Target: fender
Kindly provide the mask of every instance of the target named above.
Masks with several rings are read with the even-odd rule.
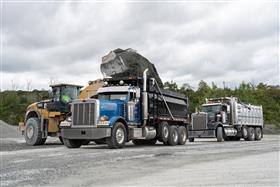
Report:
[[[38,112],[39,111],[34,110],[30,110],[29,112],[28,110],[25,116],[25,124],[28,118],[33,117],[35,117],[35,113],[40,120],[41,116]],[[29,116],[30,114],[30,117]]]
[[[225,133],[224,128],[222,124],[221,123],[217,123],[215,127],[215,135],[217,138],[217,131],[218,127],[222,127],[224,135]]]
[[[125,119],[121,116],[115,116],[109,119],[109,127],[112,128],[116,121],[120,120],[124,122],[124,126],[125,125],[127,124]]]

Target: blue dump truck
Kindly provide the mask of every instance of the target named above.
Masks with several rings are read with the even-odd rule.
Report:
[[[152,145],[159,141],[166,145],[184,145],[187,138],[188,112],[188,97],[177,93],[164,90],[158,82],[159,77],[154,77],[157,73],[152,63],[147,66],[138,62],[133,64],[133,58],[126,58],[134,55],[138,61],[141,56],[136,51],[130,50],[116,50],[111,52],[102,59],[101,70],[105,77],[112,77],[104,79],[104,86],[98,89],[97,93],[97,98],[91,98],[80,100],[76,100],[71,103],[71,114],[60,125],[62,138],[65,145],[69,148],[79,148],[85,140],[94,141],[97,143],[106,143],[109,148],[120,148],[124,147],[126,142],[132,141],[134,145]],[[131,72],[131,67],[135,68]],[[142,71],[145,66],[148,67]],[[136,67],[140,64],[141,67]],[[139,72],[141,70],[141,77]]]

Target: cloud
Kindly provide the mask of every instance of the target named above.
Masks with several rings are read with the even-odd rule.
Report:
[[[262,82],[269,84],[279,84],[279,7],[277,3],[266,2],[237,2],[223,3],[197,3],[193,2],[161,3],[157,2],[151,3],[81,3],[77,2],[33,3],[5,2],[3,6],[3,42],[2,89],[11,89],[11,80],[21,80],[19,87],[24,90],[25,79],[32,79],[33,88],[48,88],[48,83],[51,78],[59,81],[86,85],[88,81],[101,77],[99,66],[103,56],[113,49],[118,48],[133,48],[154,63],[161,77],[165,81],[174,80],[180,84],[187,83],[195,87],[200,80],[206,80],[209,84],[213,81],[221,85],[226,82],[230,85],[234,86],[243,81],[250,81],[255,83]]]

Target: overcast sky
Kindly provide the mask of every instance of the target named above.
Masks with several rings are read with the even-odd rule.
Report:
[[[26,90],[27,80],[31,80],[32,89],[47,89],[50,81],[71,83],[86,85],[88,81],[103,77],[100,72],[101,57],[116,48],[133,48],[154,63],[163,81],[174,81],[181,85],[186,82],[195,88],[200,80],[204,80],[211,84],[212,80],[220,86],[225,82],[228,87],[233,87],[243,81],[257,83],[261,82],[274,85],[279,84],[279,5],[276,1],[262,2],[251,1],[198,3],[190,2],[165,3],[161,2],[114,3],[64,2],[57,3],[45,2],[38,3],[27,2],[22,3],[10,1],[3,2],[2,13],[2,77],[1,90],[14,88]]]

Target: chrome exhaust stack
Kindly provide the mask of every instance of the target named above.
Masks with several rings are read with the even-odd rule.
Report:
[[[144,70],[143,75],[143,85],[142,100],[142,114],[143,122],[142,127],[145,127],[148,119],[148,101],[147,86],[147,76],[148,68]]]

